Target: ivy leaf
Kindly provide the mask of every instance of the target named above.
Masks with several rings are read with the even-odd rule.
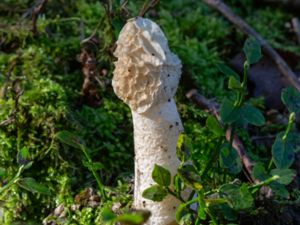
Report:
[[[242,111],[243,119],[247,121],[247,122],[256,126],[261,126],[265,124],[265,119],[263,115],[260,110],[259,110],[251,105],[247,104],[246,104],[242,107]]]
[[[142,196],[147,199],[157,202],[159,202],[163,200],[167,195],[168,194],[166,190],[165,190],[159,185],[154,185],[148,188],[143,191]]]
[[[61,131],[56,134],[56,137],[60,142],[75,148],[80,149],[84,146],[84,142],[81,138],[74,134],[68,131]]]
[[[277,135],[274,143],[272,147],[272,156],[275,164],[278,169],[284,169],[289,168],[292,164],[294,160],[294,152],[293,145],[289,142],[288,138],[286,141],[283,141],[282,139],[284,135],[284,132],[282,132]]]
[[[224,131],[217,119],[213,116],[208,116],[208,117],[206,121],[206,127],[210,130],[217,136],[222,136],[224,135]]]
[[[242,167],[241,161],[236,151],[232,148],[228,142],[221,147],[220,154],[220,162],[222,167],[228,169],[230,173],[235,174],[239,173],[241,171]]]
[[[158,184],[165,187],[169,186],[171,183],[171,175],[170,171],[159,165],[155,164],[154,167],[152,174],[152,179]]]
[[[300,111],[300,93],[295,89],[291,87],[289,87],[284,89],[283,90],[281,96],[282,101],[287,107],[290,113],[295,112],[295,113],[299,113]]]
[[[245,42],[243,49],[244,52],[247,60],[249,64],[249,65],[257,63],[261,58],[262,56],[260,43],[253,37],[249,37]]]
[[[17,183],[18,185],[26,190],[30,191],[30,192],[42,194],[46,195],[50,195],[51,193],[49,189],[45,186],[37,182],[36,181],[34,178],[28,177],[27,178],[23,178],[19,179],[18,183]]]
[[[221,197],[223,197],[227,199],[231,204],[233,209],[238,210],[243,210],[251,208],[253,204],[253,198],[251,194],[248,189],[247,185],[245,184],[243,184],[240,186],[233,184],[226,184],[222,186],[221,185],[219,192]]]
[[[272,170],[271,171],[271,175],[278,175],[279,177],[280,178],[276,181],[281,184],[288,185],[293,179],[296,175],[296,172],[294,170],[290,169],[274,169]]]

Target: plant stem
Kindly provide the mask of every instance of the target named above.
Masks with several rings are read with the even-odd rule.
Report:
[[[105,189],[103,183],[102,184],[101,179],[92,166],[88,169],[90,169],[92,173],[95,178],[99,188],[101,195],[104,199],[105,200],[107,200],[108,199],[106,195]],[[81,150],[82,150],[85,156],[88,161],[88,163],[92,164],[93,163],[91,159],[91,158],[88,153],[84,147],[85,146],[81,146]]]
[[[167,192],[178,199],[179,200],[184,203],[185,201],[180,195],[179,193],[178,195],[174,192],[168,187],[166,187]]]
[[[21,165],[18,170],[18,171],[11,181],[6,185],[4,187],[0,188],[0,194],[1,194],[6,190],[10,188],[11,186],[17,182],[20,176],[24,169],[25,165]]]
[[[284,135],[282,138],[282,139],[284,143],[287,139],[289,133],[292,127],[295,120],[295,114],[296,113],[292,112],[289,117],[288,125]]]
[[[271,177],[264,181],[252,186],[253,187],[248,188],[250,189],[254,189],[252,191],[252,193],[254,193],[261,187],[269,184],[274,181],[279,179],[279,176],[277,175],[275,175]]]
[[[241,106],[244,100],[245,94],[246,92],[245,91],[247,88],[248,72],[250,67],[248,62],[247,59],[244,63],[244,67],[243,80],[241,86],[241,90],[239,90],[239,97],[237,105],[239,107]]]
[[[273,164],[273,158],[271,158],[271,159],[268,166],[268,170],[270,170]]]

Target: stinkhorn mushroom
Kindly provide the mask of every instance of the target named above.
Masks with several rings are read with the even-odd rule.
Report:
[[[134,207],[138,209],[147,209],[151,211],[152,216],[147,224],[156,225],[168,225],[175,224],[175,212],[179,202],[177,199],[170,195],[160,202],[153,202],[142,197],[142,192],[154,184],[151,176],[155,163],[170,170],[172,176],[174,176],[180,163],[176,156],[176,147],[179,134],[184,130],[173,97],[177,89],[181,72],[181,62],[179,58],[170,51],[166,37],[158,25],[150,20],[141,17],[137,17],[129,20],[121,31],[117,43],[117,47],[114,53],[118,60],[115,64],[114,76],[112,82],[115,93],[121,99],[131,107],[134,127],[135,159]]]

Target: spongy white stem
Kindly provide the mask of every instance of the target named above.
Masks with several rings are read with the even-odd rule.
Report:
[[[142,192],[155,183],[151,177],[154,165],[157,164],[169,169],[173,177],[176,173],[177,169],[179,165],[179,161],[176,156],[176,148],[178,136],[183,129],[181,121],[177,111],[175,103],[173,99],[170,99],[170,101],[153,107],[144,114],[140,114],[133,111],[132,113],[134,125],[135,157],[135,175],[134,198],[134,207],[140,209],[145,209],[150,210],[152,215],[147,224],[152,225],[164,225],[175,224],[175,212],[180,202],[173,196],[169,195],[161,202],[153,202],[142,197]]]

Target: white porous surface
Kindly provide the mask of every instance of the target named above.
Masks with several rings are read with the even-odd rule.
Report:
[[[159,26],[150,20],[139,17],[129,20],[121,31],[117,43],[117,47],[114,54],[118,59],[115,65],[114,75],[112,83],[116,95],[129,105],[133,111],[140,113],[146,112],[151,107],[156,104],[162,103],[173,97],[177,88],[181,72],[181,63],[178,57],[169,50],[167,40]]]
[[[178,57],[170,51],[167,40],[159,26],[150,20],[138,17],[128,21],[120,33],[115,54],[118,59],[115,65],[114,75],[112,83],[115,92],[117,96],[131,107],[134,126],[135,158],[135,176],[134,199],[134,207],[138,209],[145,209],[150,210],[152,215],[147,224],[150,225],[171,225],[175,224],[175,213],[177,208],[180,203],[175,197],[169,195],[161,202],[153,202],[142,197],[142,192],[155,183],[151,177],[155,163],[170,170],[173,177],[179,165],[179,161],[176,156],[176,147],[179,134],[184,130],[173,97],[177,88],[181,72],[181,63]]]

